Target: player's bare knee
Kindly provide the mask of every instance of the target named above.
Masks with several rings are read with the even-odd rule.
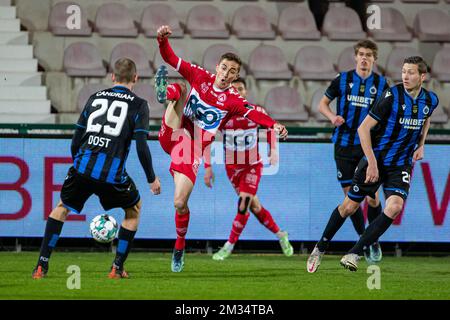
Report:
[[[186,213],[187,210],[187,206],[186,201],[182,198],[176,198],[174,201],[174,206],[177,211],[177,212],[182,213]]]
[[[341,215],[341,216],[346,217],[350,216],[356,212],[359,206],[359,203],[352,201],[344,201],[339,207],[339,209],[338,209]]]
[[[379,201],[378,199],[374,199],[370,197],[367,197],[366,199],[369,206],[370,206],[374,208],[378,206],[379,205]]]
[[[250,206],[250,211],[255,214],[258,214],[261,210],[262,208],[260,204],[253,204],[253,201],[252,204]]]
[[[384,211],[390,217],[394,219],[395,218],[401,213],[403,206],[403,204],[399,203],[388,203]]]

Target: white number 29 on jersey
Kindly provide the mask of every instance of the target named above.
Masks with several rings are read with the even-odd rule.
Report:
[[[108,124],[103,126],[103,132],[108,135],[115,136],[119,136],[121,132],[124,122],[126,118],[128,109],[128,105],[126,102],[114,100],[108,108],[108,99],[95,99],[92,103],[92,107],[99,107],[101,108],[92,112],[88,119],[86,132],[92,132],[99,133],[102,128],[102,124],[94,124],[94,119],[99,117],[103,115],[107,112],[107,121],[115,126],[113,127]],[[119,115],[114,114],[117,108],[119,111]]]

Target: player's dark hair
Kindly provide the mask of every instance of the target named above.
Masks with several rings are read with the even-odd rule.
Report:
[[[241,83],[243,84],[245,88],[247,88],[246,81],[241,77],[240,77],[235,80],[231,82],[234,83]]]
[[[368,40],[364,39],[366,40],[361,40],[356,43],[353,48],[354,48],[354,52],[356,56],[360,48],[363,48],[372,50],[375,60],[377,59],[378,55],[378,47],[374,41]]]
[[[134,82],[135,77],[137,72],[135,62],[130,59],[126,58],[123,58],[119,59],[115,62],[113,72],[115,76],[115,81],[119,83],[129,83]]]
[[[228,52],[224,54],[220,57],[219,63],[223,61],[224,60],[233,61],[239,64],[239,69],[242,65],[242,61],[239,57],[239,56],[231,52]]]
[[[411,56],[404,59],[403,64],[414,64],[418,66],[419,75],[420,74],[424,74],[429,72],[429,67],[423,58],[419,56]]]

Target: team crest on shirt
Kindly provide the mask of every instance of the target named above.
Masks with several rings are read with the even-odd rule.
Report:
[[[204,94],[208,91],[209,87],[204,81],[200,86],[202,93]]]
[[[359,188],[356,184],[353,188],[354,193],[355,192],[359,192],[360,189]]]
[[[224,92],[223,94],[220,94],[217,99],[218,99],[219,102],[223,103],[227,100],[227,96]]]
[[[430,110],[428,106],[426,105],[423,109],[423,111],[424,115],[428,115],[428,114]]]
[[[377,94],[377,90],[375,86],[372,86],[370,89],[370,93],[373,95]]]

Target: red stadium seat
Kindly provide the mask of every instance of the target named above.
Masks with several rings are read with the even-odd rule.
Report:
[[[138,96],[143,99],[147,101],[149,105],[149,113],[150,119],[154,119],[161,120],[165,110],[164,105],[159,103],[156,98],[156,94],[152,85],[144,83],[137,83],[133,88],[133,92]]]
[[[392,50],[387,59],[386,70],[386,76],[391,78],[395,81],[401,81],[401,71],[403,64],[404,59],[411,56],[422,56],[415,48],[409,47],[397,47]]]
[[[450,16],[445,12],[438,9],[424,9],[418,12],[414,20],[414,31],[416,35],[420,41],[437,41],[446,42],[450,41]]]
[[[149,60],[146,55],[145,51],[139,44],[133,43],[120,43],[112,49],[110,60],[110,66],[111,71],[116,61],[121,58],[128,58],[134,61],[136,65],[138,76],[142,78],[147,78],[152,77],[154,73],[152,68],[151,68]]]
[[[221,11],[216,7],[212,5],[206,4],[202,4],[204,5],[199,5],[192,8],[190,10],[187,17],[186,26],[191,35],[192,38],[218,38],[225,39],[229,38],[229,32],[226,26],[224,17]]]
[[[86,42],[76,42],[68,46],[64,51],[63,64],[64,70],[68,76],[75,77],[77,76],[82,77],[104,77],[106,74],[106,70],[99,52],[97,48],[93,44]]]
[[[268,16],[264,9],[258,6],[254,5],[244,5],[236,10],[233,17],[232,22],[232,27],[233,31],[239,39],[275,39],[275,33],[273,29]]]
[[[311,115],[316,121],[321,122],[329,122],[329,120],[319,112],[318,107],[320,101],[324,95],[325,91],[326,91],[327,87],[323,87],[316,89],[312,96],[312,97],[310,105],[310,113]],[[336,99],[334,99],[330,104],[330,108],[335,111],[336,111]]]
[[[92,30],[88,23],[87,19],[87,15],[84,9],[78,4],[74,2],[59,2],[54,5],[51,9],[48,20],[48,28],[50,32],[55,35],[68,36],[89,36],[92,34]],[[81,24],[80,29],[69,29],[67,26],[67,21],[72,11],[67,12],[68,6],[76,5],[81,11]]]
[[[207,70],[212,73],[216,74],[215,68],[218,63],[220,58],[224,53],[231,52],[239,55],[238,51],[232,46],[228,44],[214,44],[207,48],[204,53],[201,66]],[[245,69],[242,65],[240,72],[240,77],[245,77],[246,75]]]
[[[306,40],[320,40],[321,35],[317,28],[314,18],[310,10],[306,7],[303,7],[294,5],[285,8],[280,14],[278,21],[278,28],[284,40],[295,40],[299,39]]]
[[[450,82],[450,47],[444,47],[436,53],[432,66],[431,70],[432,70],[433,77],[437,79],[442,82]]]
[[[308,114],[306,110],[301,97],[299,93],[293,88],[286,86],[282,86],[280,87],[275,87],[269,90],[266,96],[264,105],[268,112],[274,119],[282,121],[308,121]]]
[[[409,41],[412,39],[412,35],[409,31],[404,17],[400,11],[394,8],[381,8],[381,23],[382,29],[377,29],[369,30],[369,34],[377,41]]]
[[[96,13],[95,24],[96,29],[101,36],[133,37],[136,37],[138,32],[134,22],[129,12],[127,7],[122,4],[118,3],[105,3],[98,8]]]
[[[354,10],[350,8],[346,7],[330,7],[326,14],[324,18],[323,27],[323,32],[327,35],[330,40],[359,40],[367,37],[364,31],[363,32],[360,18]]]
[[[170,5],[157,3],[159,4],[151,4],[145,8],[142,14],[141,19],[141,28],[146,37],[156,38],[157,34],[157,29],[163,25],[167,25],[171,27],[172,33],[171,37],[175,38],[179,38],[184,36],[184,32],[180,25],[180,22],[176,12]]]
[[[283,52],[280,48],[270,45],[260,45],[253,50],[250,55],[249,60],[249,71],[254,75],[255,79],[286,80],[290,80],[292,77],[292,72],[289,67]]]
[[[79,90],[77,101],[77,110],[80,114],[82,112],[90,96],[95,93],[102,90],[106,89],[110,87],[104,84],[89,84],[91,83],[84,85],[80,91]]]
[[[294,73],[304,80],[331,80],[336,76],[336,72],[333,65],[331,57],[327,50],[325,48],[318,46],[305,46],[298,50],[295,60],[294,65]]]

